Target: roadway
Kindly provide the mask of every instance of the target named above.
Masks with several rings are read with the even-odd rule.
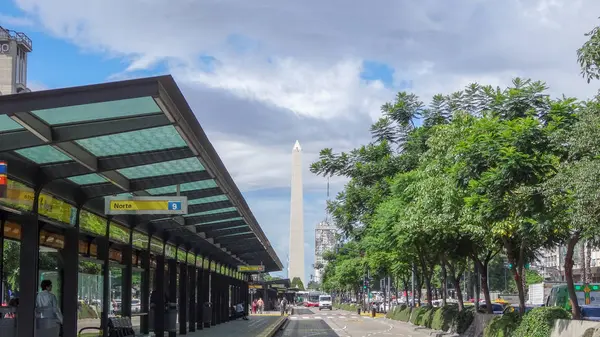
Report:
[[[424,331],[415,331],[415,327],[405,323],[397,322],[381,318],[373,318],[361,316],[355,313],[335,309],[331,311],[327,310],[320,311],[317,309],[299,308],[294,310],[294,315],[289,316],[289,320],[285,329],[279,332],[275,337],[375,337],[379,336],[384,337],[429,337],[429,333]]]

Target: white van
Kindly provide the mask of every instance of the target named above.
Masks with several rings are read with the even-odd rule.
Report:
[[[319,305],[319,310],[326,309],[332,310],[332,300],[331,295],[324,294],[319,296],[319,300],[318,307]]]

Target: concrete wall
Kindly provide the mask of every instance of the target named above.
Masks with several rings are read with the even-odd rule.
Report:
[[[600,322],[589,321],[575,320],[557,320],[555,323],[554,328],[551,334],[551,337],[600,337]],[[586,334],[587,329],[591,331]],[[594,334],[591,332],[595,330]]]

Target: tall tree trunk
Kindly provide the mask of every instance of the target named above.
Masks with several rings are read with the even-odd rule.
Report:
[[[426,292],[428,305],[431,306],[432,304],[433,299],[432,284],[431,280],[432,276],[432,274],[429,270],[428,264],[424,256],[421,254],[419,258],[419,260],[421,265],[422,273],[422,277],[424,280],[426,288]]]
[[[491,298],[488,285],[488,261],[481,261],[480,259],[476,259],[476,263],[478,268],[478,270],[481,276],[481,289],[484,295],[485,300],[486,304],[486,309],[487,313],[492,314],[493,310],[491,303]]]
[[[581,318],[581,313],[578,302],[574,284],[573,275],[573,268],[574,262],[573,258],[575,247],[580,238],[580,233],[576,233],[567,241],[567,249],[565,257],[564,265],[565,271],[565,276],[571,307],[573,319],[577,320]]]
[[[442,293],[442,306],[446,306],[447,304],[447,292],[448,294],[447,287],[447,277],[446,262],[444,257],[442,257],[441,260],[442,281],[442,285],[441,289]]]
[[[592,283],[593,282],[593,278],[591,270],[591,266],[592,252],[591,242],[587,241],[586,242],[586,264],[585,262],[586,267],[586,271],[587,277],[586,284]]]
[[[450,272],[450,276],[454,286],[455,287],[456,295],[458,303],[459,312],[463,310],[464,309],[464,305],[462,292],[461,285],[461,278],[464,272],[464,269],[463,269],[457,273],[455,266],[451,263],[448,263],[448,267]]]
[[[587,271],[585,261],[585,242],[581,242],[580,247],[580,252],[579,250],[580,256],[579,262],[581,277],[581,282],[585,284],[587,281]]]

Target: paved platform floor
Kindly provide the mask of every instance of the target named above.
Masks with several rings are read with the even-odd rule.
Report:
[[[248,321],[239,319],[235,321],[232,321],[194,332],[189,332],[184,336],[195,337],[227,337],[231,336],[250,337],[257,337],[262,335],[274,326],[281,317],[262,315],[260,316],[250,316]]]

